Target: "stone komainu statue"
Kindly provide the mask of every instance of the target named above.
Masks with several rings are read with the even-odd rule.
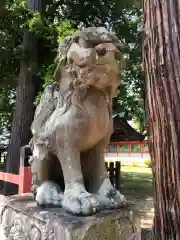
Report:
[[[39,205],[60,205],[69,212],[74,214],[89,215],[100,209],[111,209],[116,208],[125,203],[125,197],[111,185],[104,161],[104,151],[109,143],[110,137],[113,131],[113,125],[111,113],[112,109],[112,99],[116,94],[123,61],[120,51],[121,43],[115,35],[108,32],[103,28],[97,28],[93,27],[84,29],[65,39],[63,44],[59,46],[59,63],[54,75],[56,81],[45,88],[38,106],[37,107],[31,129],[33,134],[33,137],[30,144],[33,152],[30,162],[32,168],[33,182],[32,186],[35,198]]]

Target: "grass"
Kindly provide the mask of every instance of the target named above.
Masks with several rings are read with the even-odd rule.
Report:
[[[129,172],[137,173],[150,174],[151,176],[152,173],[151,168],[144,167],[138,166],[137,167],[133,166],[121,166],[121,170],[122,172],[126,172],[129,173],[127,172],[131,173]]]
[[[138,199],[136,198],[144,199],[148,197],[152,197],[153,196],[152,179],[152,173],[150,168],[144,167],[124,166],[121,167],[122,185],[122,191],[125,195],[130,197]]]

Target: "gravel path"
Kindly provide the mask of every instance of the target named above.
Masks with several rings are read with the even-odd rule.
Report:
[[[137,208],[139,209],[140,213],[140,227],[143,228],[151,228],[153,223],[154,212],[154,208],[153,199],[152,197],[148,197],[145,199],[131,199],[129,196],[129,199],[137,204]]]

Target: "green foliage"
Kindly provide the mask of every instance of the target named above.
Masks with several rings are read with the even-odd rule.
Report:
[[[41,34],[42,29],[43,31],[44,26],[42,18],[40,14],[41,13],[36,12],[34,13],[33,13],[31,18],[29,19],[28,19],[27,23],[29,27],[29,31],[33,32],[37,34],[38,34],[39,31]]]
[[[27,10],[26,0],[11,0],[1,12],[0,17],[0,107],[0,135],[4,128],[7,130],[12,118],[12,113],[14,106],[14,98],[19,72],[20,62],[25,56],[22,41],[23,43],[24,28],[28,28],[29,31],[36,35],[39,41],[38,49],[39,51],[39,69],[38,74],[41,88],[36,101],[38,101],[40,93],[45,86],[53,80],[53,74],[56,66],[58,43],[66,36],[73,33],[78,28],[90,26],[104,26],[109,29],[115,31],[117,35],[123,42],[125,47],[123,51],[126,57],[126,69],[122,77],[118,99],[118,108],[115,110],[120,110],[124,109],[130,111],[134,119],[142,125],[144,125],[145,116],[144,111],[143,93],[144,87],[144,79],[141,73],[141,53],[140,44],[141,46],[140,36],[137,29],[141,19],[142,12],[140,9],[140,1],[126,0],[128,1],[109,0],[97,1],[93,0],[89,1],[84,1],[80,0],[74,1],[67,0],[62,5],[62,1],[47,1],[48,4],[45,12],[42,17],[37,13],[32,13]],[[3,96],[7,96],[5,101]]]
[[[140,130],[145,124],[144,100],[144,76],[142,75],[141,68],[142,61],[141,54],[141,37],[138,31],[138,25],[140,24],[142,15],[142,11],[135,8],[128,11],[122,11],[122,13],[119,21],[114,23],[114,30],[119,37],[120,37],[124,44],[124,52],[126,59],[126,68],[122,77],[119,92],[118,100],[120,109],[129,111],[132,116],[140,125]]]
[[[23,29],[23,24],[25,20],[25,15],[26,15],[24,11],[21,7],[16,4],[12,4],[11,6],[7,6],[7,7],[2,13],[1,11],[0,20],[0,53],[1,51],[0,58],[0,84],[7,83],[14,86],[15,80],[17,77],[19,70],[19,62],[21,58],[22,54],[22,47]]]
[[[140,152],[141,150],[140,144],[133,144],[132,147],[131,151],[134,152]]]
[[[152,163],[151,158],[144,160],[144,165],[148,167],[148,168],[152,168]]]
[[[13,113],[14,107],[14,97],[15,99],[14,93],[11,89],[11,88],[0,89],[0,139],[1,141],[2,134],[8,135],[8,130],[10,130]]]
[[[126,145],[120,145],[119,150],[121,152],[128,152],[129,150],[128,145],[124,144]]]
[[[22,3],[22,1],[17,1],[12,3],[1,9],[0,18],[0,78],[0,136],[9,132],[11,124],[14,106],[15,99],[15,90],[19,72],[20,59],[22,58],[22,52],[23,26],[26,16],[26,12]]]
[[[59,22],[61,23],[57,25],[57,30],[59,38],[58,36],[58,42],[64,41],[63,40],[64,38],[69,35],[73,34],[75,32],[75,28],[73,28],[73,23],[72,25],[71,21],[62,21],[64,22]]]
[[[54,51],[52,52],[56,52],[57,46],[57,42],[58,42],[62,41],[65,37],[72,34],[75,30],[73,27],[73,26],[70,21],[65,21],[61,22],[55,23],[50,27],[56,31],[56,39],[54,39],[54,44],[51,45],[54,46]],[[39,92],[37,97],[36,102],[37,103],[39,102],[42,91],[47,85],[54,81],[53,76],[57,65],[57,61],[59,60],[58,56],[57,58],[55,53],[54,58],[51,62],[49,62],[41,68],[41,73],[44,81],[43,82],[41,91]]]

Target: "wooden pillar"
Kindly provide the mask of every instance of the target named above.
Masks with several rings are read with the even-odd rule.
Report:
[[[28,161],[29,159],[30,154],[31,156],[31,151],[29,146],[25,146],[21,148],[20,153],[20,162],[19,179],[19,194],[24,193],[32,192],[31,191],[32,175],[30,166]]]

